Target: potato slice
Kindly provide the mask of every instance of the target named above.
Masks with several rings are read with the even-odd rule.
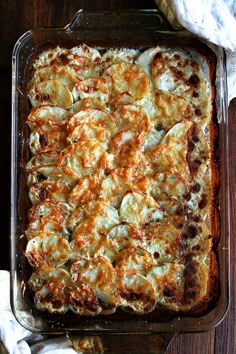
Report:
[[[193,106],[194,115],[194,119],[203,129],[209,117],[211,111],[210,102],[210,94],[207,80],[203,72],[202,63],[198,62],[194,57],[194,54],[187,54],[183,50],[164,49],[156,53],[152,61],[151,68],[151,73],[155,88],[161,90],[170,92],[183,97]]]
[[[102,76],[107,79],[110,83],[111,87],[111,94],[113,97],[124,92],[128,92],[132,96],[138,99],[143,98],[149,91],[150,86],[150,82],[148,77],[144,70],[138,65],[123,62],[119,62],[121,63],[114,64],[109,67],[103,72]]]
[[[180,231],[179,231],[169,223],[158,223],[154,222],[147,225],[143,226],[142,230],[143,234],[143,247],[152,254],[153,258],[157,262],[175,262],[179,261],[182,257],[182,253],[183,243],[181,237]]]
[[[107,103],[109,99],[110,93],[110,87],[106,79],[104,78],[98,77],[100,78],[90,78],[83,80],[78,81],[75,85],[72,91],[72,94],[75,102],[82,99],[89,98],[97,99],[103,103]]]
[[[147,222],[160,220],[163,216],[163,212],[156,201],[152,197],[148,196],[138,193],[134,192],[130,192],[125,195],[122,201],[119,212],[120,212],[120,216],[122,221],[129,222],[133,223],[137,225],[141,225]]]
[[[131,312],[132,313],[141,315],[153,311],[156,305],[157,301],[157,295],[155,290],[150,280],[140,274],[136,274],[128,271],[120,271],[118,274],[118,288],[120,293],[122,309],[127,312]]]
[[[71,93],[67,87],[61,81],[57,80],[47,80],[33,85],[29,92],[28,96],[33,107],[44,105],[50,105],[48,104],[57,105],[66,108],[70,108],[73,103],[73,97]]]
[[[87,234],[95,232],[106,234],[111,228],[117,224],[119,224],[120,220],[119,215],[117,209],[113,207],[107,203],[101,200],[91,201],[85,204],[80,206],[76,209],[71,212],[69,216],[67,224],[70,230],[74,229],[74,234],[77,234],[79,232],[87,233]],[[78,224],[78,228],[73,229]],[[81,224],[86,221],[86,224]]]
[[[103,110],[91,108],[81,110],[72,116],[69,120],[67,124],[67,133],[68,131],[67,141],[70,143],[76,142],[80,140],[95,139],[101,143],[106,147],[110,139],[115,133],[117,130],[113,117],[107,112]]]
[[[183,308],[183,304],[182,304],[184,297],[184,275],[185,267],[183,264],[171,263],[165,263],[163,264],[154,266],[147,275],[147,279],[151,282],[156,292],[157,296],[157,304],[164,305],[168,309],[177,311]]]
[[[99,171],[111,167],[111,161],[109,158],[109,156],[102,145],[95,139],[89,139],[87,140],[83,140],[76,143],[70,145],[62,152],[61,165],[66,166],[72,169],[78,176],[85,177],[93,174]]]
[[[94,290],[90,288],[85,286],[80,286],[82,287],[77,287],[70,292],[69,305],[70,310],[79,315],[86,316],[92,316],[97,315],[102,311],[102,307],[100,306],[98,298],[95,291]]]
[[[68,240],[64,237],[60,235],[54,235],[50,235],[42,237],[38,236],[28,241],[26,248],[25,254],[30,264],[34,267],[42,269],[49,267],[47,266],[59,267],[63,265],[68,261],[70,254],[70,248]]]
[[[68,66],[60,65],[61,64],[55,65],[54,63],[54,65],[43,67],[36,70],[33,75],[30,81],[30,86],[37,84],[40,82],[48,80],[57,80],[61,82],[71,91],[76,83],[79,81],[79,77],[77,71],[73,68]]]

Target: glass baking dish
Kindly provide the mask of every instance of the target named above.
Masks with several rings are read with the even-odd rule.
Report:
[[[216,99],[216,111],[219,128],[219,135],[217,145],[220,152],[220,189],[219,193],[220,225],[220,237],[217,250],[220,272],[220,294],[213,308],[200,317],[183,316],[173,318],[161,317],[160,321],[139,319],[128,321],[119,320],[113,321],[92,319],[81,322],[74,319],[59,317],[42,317],[32,310],[25,292],[25,283],[29,273],[27,261],[24,256],[25,239],[22,235],[26,226],[26,216],[29,205],[26,182],[25,166],[28,158],[28,134],[25,119],[29,109],[26,92],[26,68],[33,56],[45,45],[58,44],[72,47],[82,42],[95,47],[126,47],[134,48],[155,46],[161,42],[170,44],[177,43],[194,46],[200,43],[198,39],[186,31],[174,30],[158,10],[104,11],[100,12],[79,10],[69,24],[63,28],[44,28],[28,31],[18,40],[13,50],[12,65],[12,115],[11,190],[11,305],[16,318],[20,324],[31,331],[43,334],[52,334],[56,335],[65,334],[72,340],[75,349],[86,352],[125,353],[157,353],[166,349],[171,340],[176,334],[186,332],[199,332],[208,330],[216,326],[223,320],[229,305],[229,238],[230,232],[228,144],[227,87],[224,49],[206,43],[202,45],[211,47],[215,54],[217,63],[215,77]]]

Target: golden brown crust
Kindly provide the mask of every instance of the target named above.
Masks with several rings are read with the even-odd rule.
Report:
[[[124,50],[106,52],[102,58],[97,50],[84,45],[70,49],[55,48],[43,53],[33,64],[28,92],[33,107],[27,118],[27,123],[31,131],[30,148],[33,155],[27,166],[29,195],[32,205],[28,213],[28,223],[25,233],[28,240],[25,255],[34,270],[29,282],[36,308],[53,314],[71,311],[77,315],[88,316],[114,314],[124,311],[131,314],[144,315],[155,313],[164,308],[171,313],[200,315],[211,305],[217,293],[219,271],[214,247],[219,238],[219,218],[218,197],[219,179],[218,132],[215,117],[213,79],[215,66],[211,63],[207,79],[201,65],[203,57],[178,48],[155,47],[143,52]]]

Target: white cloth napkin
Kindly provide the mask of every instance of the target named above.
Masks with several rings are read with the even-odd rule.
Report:
[[[159,0],[155,0],[158,7],[163,12],[170,23],[176,28],[184,27],[191,32],[209,41],[226,49],[227,65],[228,97],[229,103],[232,98],[236,97],[236,0]]]
[[[76,351],[72,347],[72,345],[69,340],[66,336],[62,336],[50,338],[50,337],[45,339],[42,335],[34,334],[23,327],[17,322],[11,310],[10,303],[10,276],[8,271],[0,270],[0,336],[1,340],[9,354],[76,354]]]

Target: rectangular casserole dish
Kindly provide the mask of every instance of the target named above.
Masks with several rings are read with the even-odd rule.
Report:
[[[215,103],[219,132],[215,145],[215,149],[220,151],[219,167],[220,175],[219,199],[220,221],[220,236],[216,246],[219,265],[219,277],[220,291],[215,303],[207,312],[199,317],[191,316],[170,317],[165,315],[156,318],[142,319],[142,317],[127,321],[119,319],[112,321],[93,318],[83,321],[78,321],[74,318],[67,316],[42,316],[36,312],[32,306],[24,287],[29,275],[30,270],[24,254],[26,242],[23,236],[27,222],[27,212],[29,208],[25,166],[29,158],[28,147],[28,130],[25,122],[29,111],[26,89],[26,69],[35,54],[45,45],[63,45],[71,47],[83,43],[93,47],[99,47],[108,48],[112,47],[143,48],[153,47],[161,43],[167,45],[176,45],[194,48],[202,47],[197,38],[185,31],[174,31],[157,10],[148,10],[116,12],[96,12],[79,10],[73,20],[64,28],[46,28],[29,31],[22,36],[16,44],[13,52],[12,65],[12,168],[11,201],[11,302],[13,311],[18,321],[25,327],[34,332],[45,334],[59,334],[66,333],[72,340],[76,349],[81,350],[80,339],[85,336],[90,336],[91,342],[91,352],[135,352],[156,353],[165,349],[175,334],[183,332],[195,332],[204,331],[214,327],[224,318],[229,304],[229,241],[230,225],[228,166],[228,141],[227,88],[224,50],[206,43],[202,46],[210,46],[215,54],[217,66],[215,74],[215,86],[216,94]]]

